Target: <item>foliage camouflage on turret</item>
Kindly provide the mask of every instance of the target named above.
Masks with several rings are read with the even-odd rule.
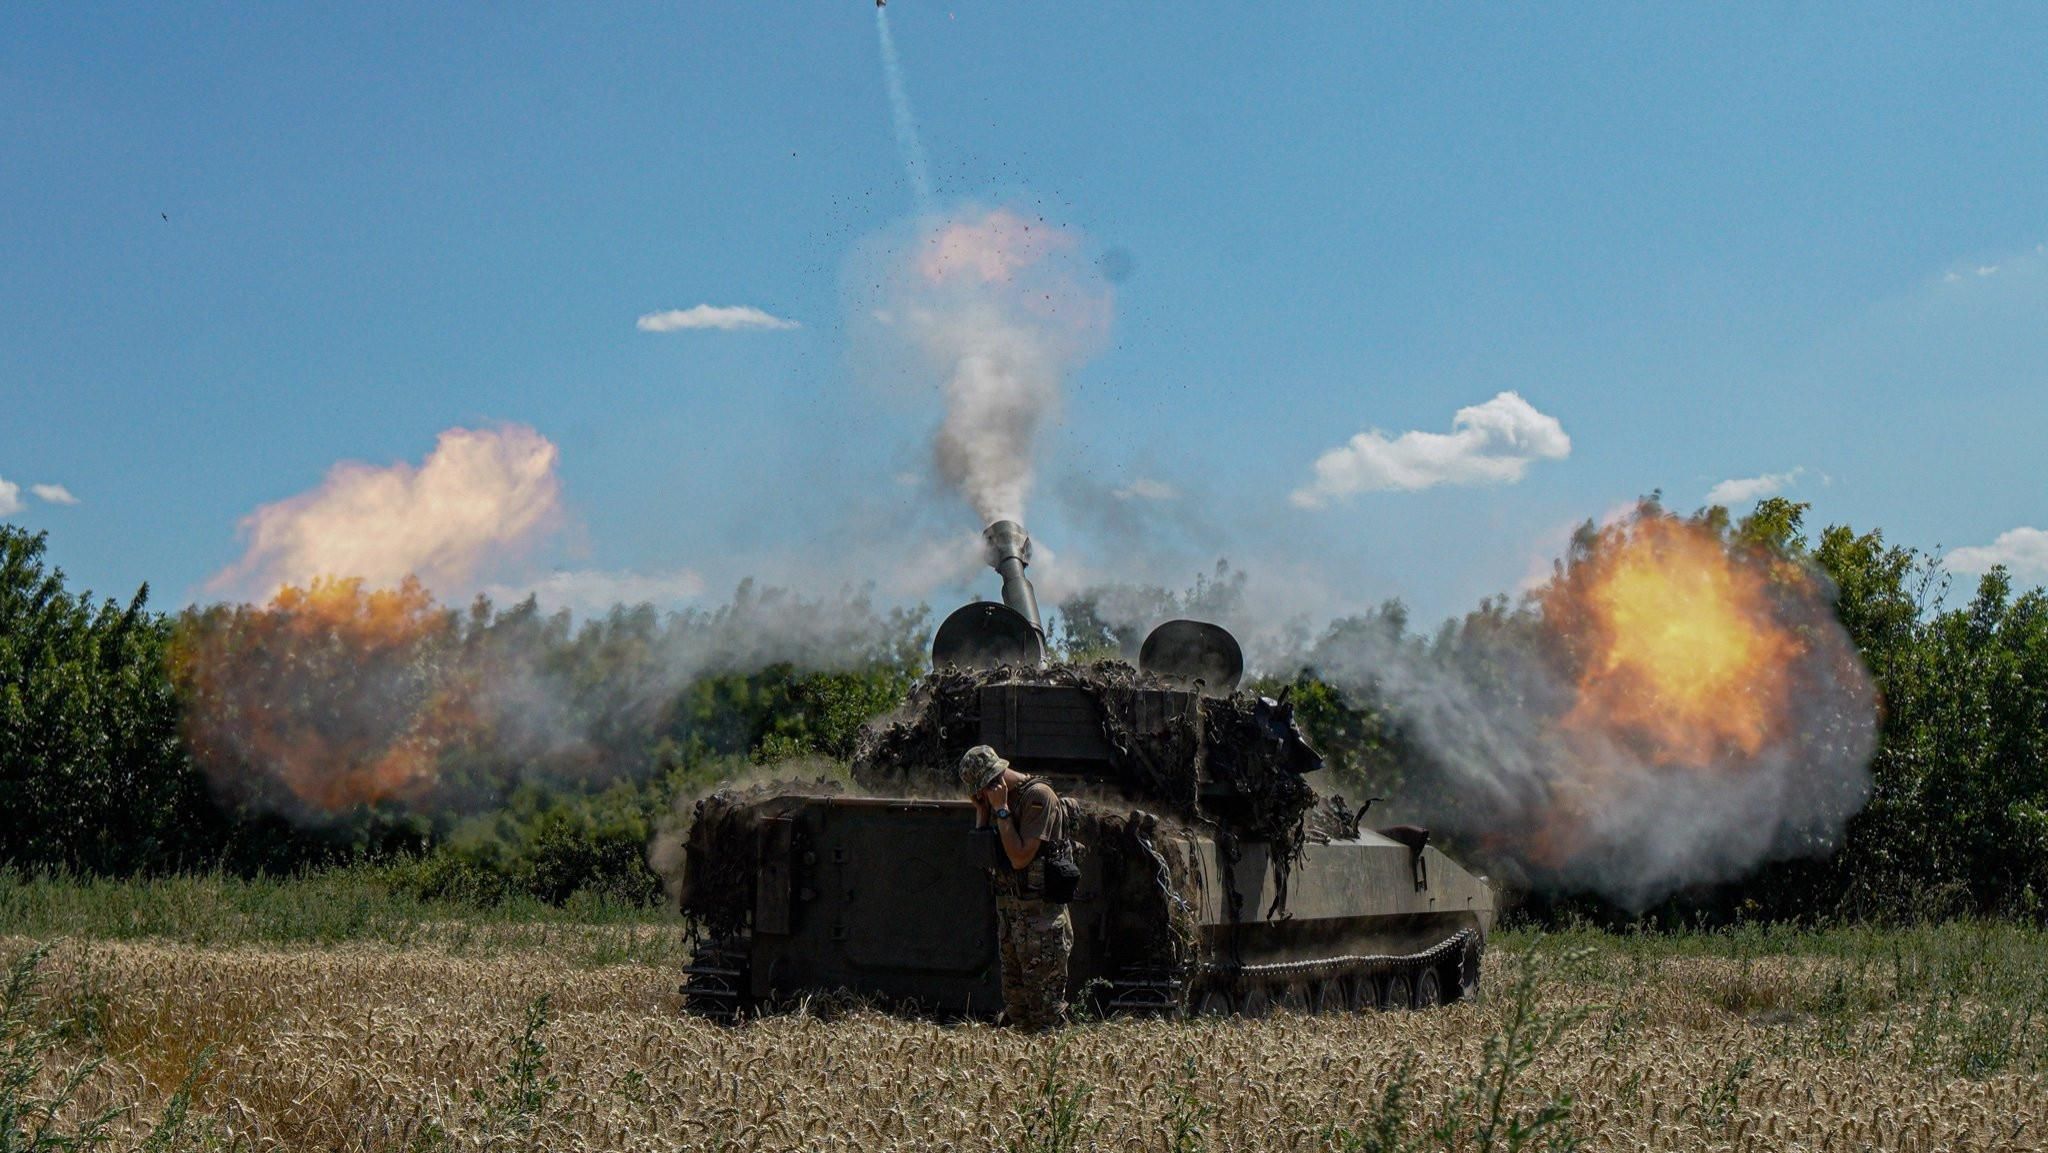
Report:
[[[1096,704],[1117,775],[1131,794],[1190,823],[1217,827],[1239,839],[1272,843],[1284,858],[1297,855],[1303,839],[1303,817],[1318,803],[1315,792],[1301,776],[1303,746],[1287,721],[1284,707],[1247,693],[1201,698],[1199,719],[1177,716],[1160,731],[1146,733],[1137,722],[1139,694],[1182,687],[1115,659],[1090,663],[937,670],[913,686],[901,710],[865,729],[857,747],[852,773],[861,786],[883,792],[958,792],[954,768],[967,749],[981,742],[981,689],[1004,684],[1061,686],[1082,689]],[[1227,814],[1202,796],[1205,783],[1233,799]]]

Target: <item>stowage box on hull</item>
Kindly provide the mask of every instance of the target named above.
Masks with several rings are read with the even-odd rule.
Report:
[[[1489,887],[1433,848],[1363,831],[1354,839],[1307,844],[1285,873],[1285,901],[1277,901],[1283,873],[1271,867],[1264,843],[1239,843],[1229,852],[1214,839],[1145,813],[1084,806],[1077,827],[1083,881],[1071,909],[1075,932],[1069,995],[1087,990],[1103,1009],[1255,1012],[1274,1002],[1309,1008],[1426,1005],[1457,997],[1477,980],[1477,956],[1494,914]],[[692,832],[692,859],[746,860],[749,893],[699,949],[683,989],[693,1010],[715,1014],[741,1013],[841,990],[889,1005],[942,1016],[992,1016],[1001,1009],[989,835],[974,832],[969,802],[785,794],[734,801],[739,820],[703,821]]]

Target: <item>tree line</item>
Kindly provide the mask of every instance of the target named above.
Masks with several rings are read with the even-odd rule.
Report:
[[[644,903],[661,892],[645,856],[650,839],[695,794],[764,766],[821,775],[841,771],[865,720],[896,705],[922,670],[927,614],[875,608],[857,595],[827,604],[746,584],[727,606],[674,614],[625,605],[581,623],[533,604],[440,606],[418,589],[373,591],[342,581],[297,591],[307,602],[151,610],[146,586],[124,603],[74,592],[48,563],[46,535],[0,525],[0,867],[121,875],[203,870],[276,873],[371,861],[420,894],[489,900],[520,892],[559,902],[582,890]],[[1994,569],[1956,606],[1937,559],[1841,525],[1806,534],[1802,506],[1773,499],[1736,525],[1717,509],[1703,514],[1717,529],[1810,567],[1832,581],[1835,611],[1876,682],[1883,703],[1870,800],[1827,855],[1773,862],[1737,882],[1681,893],[1653,912],[1668,919],[2041,916],[2048,891],[2048,595]],[[1527,627],[1539,607],[1496,597],[1429,634],[1412,634],[1400,605],[1331,623],[1257,687],[1287,694],[1338,785],[1355,797],[1433,788],[1430,757],[1394,704],[1357,685],[1335,686],[1317,671],[1317,650],[1360,628],[1390,631],[1429,660],[1467,659],[1487,636]],[[1226,618],[1243,591],[1243,577],[1222,566],[1184,591],[1136,587],[1094,589],[1059,606],[1056,648],[1077,659],[1132,651],[1138,636],[1125,622],[1185,613]],[[1591,897],[1552,893],[1529,899],[1538,916],[1616,915]],[[337,792],[327,773],[355,774]]]

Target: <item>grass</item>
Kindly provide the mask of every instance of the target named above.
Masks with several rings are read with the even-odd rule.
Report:
[[[1905,1036],[1913,1068],[1979,1078],[2013,1069],[2039,1075],[2048,1068],[2048,935],[2039,927],[2002,922],[1962,921],[1905,928],[1748,926],[1688,934],[1608,934],[1587,930],[1552,936],[1551,943],[1583,953],[1575,983],[1619,993],[1651,973],[1682,970],[1699,1004],[1760,1026],[1795,1025],[1816,1043],[1851,1054]],[[1610,1032],[1627,1033],[1645,1022],[1641,1015],[1614,1014],[1607,1019]],[[1533,935],[1509,933],[1496,936],[1496,948],[1527,947]]]
[[[169,941],[202,946],[267,945],[329,946],[350,943],[437,949],[464,955],[491,955],[506,951],[550,950],[580,964],[681,963],[687,939],[673,916],[664,911],[580,894],[559,908],[525,897],[487,904],[420,898],[391,883],[384,867],[360,866],[289,878],[243,878],[222,874],[119,880],[0,869],[0,934],[41,939],[72,938],[108,941]]]
[[[730,1028],[682,1016],[675,992],[679,934],[659,913],[613,907],[463,906],[393,897],[369,871],[296,881],[238,882],[222,878],[124,885],[13,877],[0,882],[0,961],[25,974],[0,1084],[52,1133],[106,1132],[73,1148],[452,1150],[487,1149],[1040,1149],[1453,1151],[1514,1150],[2040,1149],[2048,1120],[2048,1028],[2044,1028],[2044,933],[1995,923],[1898,930],[1750,928],[1699,934],[1499,933],[1488,951],[1485,998],[1431,1013],[1088,1023],[1043,1036],[896,1019],[868,1012],[781,1016]]]

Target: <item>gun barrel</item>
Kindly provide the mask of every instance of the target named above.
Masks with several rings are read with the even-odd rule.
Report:
[[[1030,558],[1030,538],[1020,524],[1011,520],[999,520],[989,525],[984,532],[987,560],[1002,579],[1002,599],[1005,605],[1025,618],[1030,624],[1038,639],[1041,660],[1043,656],[1044,634],[1032,584],[1024,573]]]

